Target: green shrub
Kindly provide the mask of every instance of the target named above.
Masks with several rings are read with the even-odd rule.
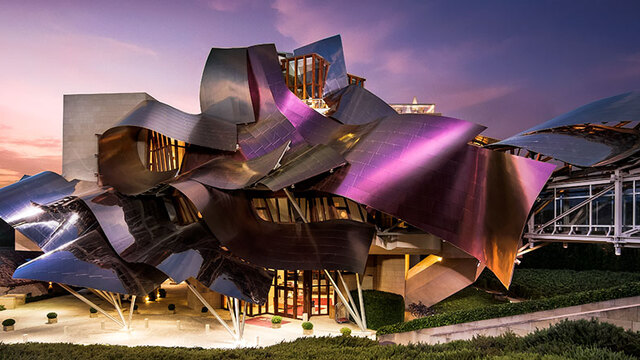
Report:
[[[58,317],[57,313],[53,312],[51,312],[46,315],[48,319],[54,319]]]
[[[90,313],[94,314],[98,312],[95,308],[91,307],[89,311],[90,311]]]
[[[6,310],[7,309],[3,306],[5,305],[0,305],[0,311]]]
[[[206,313],[208,312],[208,308],[205,306],[204,305],[201,309],[201,313]]]
[[[168,306],[168,310],[170,311],[174,311],[176,307],[175,304],[169,304]]]
[[[365,307],[365,312],[368,328],[376,330],[384,326],[398,323],[404,321],[404,310],[405,312],[404,298],[400,295],[388,292],[373,290],[363,290],[363,300]],[[356,304],[356,308],[359,309],[359,299],[357,291],[355,290],[350,292]]]
[[[280,324],[282,321],[282,317],[277,315],[271,318],[271,323],[274,324]]]
[[[512,303],[494,305],[482,308],[456,311],[413,320],[408,322],[389,325],[378,329],[377,334],[379,335],[417,330],[422,329],[503,317],[578,305],[627,297],[640,296],[640,283],[632,283],[627,285],[605,289],[587,291],[565,295],[561,295],[550,298]]]
[[[151,301],[155,301],[156,299],[156,294],[154,290],[153,292],[149,293],[148,296],[148,300]]]
[[[313,328],[313,324],[311,322],[307,321],[306,321],[302,323],[302,328],[305,330],[312,330]]]
[[[159,297],[162,298],[166,298],[166,290],[164,289],[159,289],[158,292]]]
[[[352,330],[351,329],[347,327],[344,327],[340,329],[340,334],[341,332],[342,336],[347,336],[347,337],[351,335]]]
[[[15,320],[10,318],[11,319],[6,319],[2,321],[2,325],[5,326],[12,326],[14,325],[16,321]]]

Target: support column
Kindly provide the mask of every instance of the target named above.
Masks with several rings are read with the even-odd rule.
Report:
[[[234,339],[236,339],[236,335],[227,324],[217,313],[212,307],[201,295],[189,282],[190,281],[185,281],[189,289],[203,304],[214,316],[218,321],[229,333]]]
[[[365,307],[363,299],[363,296],[362,289],[358,273],[356,273],[356,279],[358,292],[360,307],[361,313],[361,317],[362,325],[363,323],[365,330],[367,327],[366,314]]]
[[[339,297],[343,303],[346,307],[351,316],[355,319],[358,319],[358,317],[353,310],[335,282],[328,271],[325,269],[325,273],[327,277],[330,281],[331,282],[335,292]],[[362,327],[362,324],[358,324],[362,331],[366,331],[367,330]]]
[[[614,248],[616,256],[621,254],[621,245],[619,242],[622,235],[623,215],[623,198],[622,200],[623,193],[622,178],[620,170],[615,170],[614,176]]]
[[[125,324],[120,322],[105,311],[97,305],[92,302],[69,287],[67,285],[59,283],[60,286],[89,306],[94,308],[101,313],[106,317],[120,326],[124,328]]]
[[[132,318],[134,310],[136,298],[136,295],[132,295],[131,300],[130,308],[129,312],[128,325],[128,329],[131,330],[132,320]]]

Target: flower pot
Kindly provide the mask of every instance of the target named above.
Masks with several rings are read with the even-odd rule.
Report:
[[[174,314],[177,312],[174,310],[168,310],[168,313],[170,314]]]
[[[272,323],[271,326],[273,329],[277,329],[281,328],[281,323]]]
[[[98,313],[90,313],[90,318],[96,318],[98,317]]]
[[[313,335],[313,329],[308,329],[310,330],[303,329],[303,334],[306,335]]]
[[[133,313],[135,314],[139,314],[139,311],[138,310],[134,310]]]
[[[3,330],[6,331],[14,331],[14,325],[10,325],[12,326],[3,326]]]
[[[56,318],[48,318],[48,324],[53,324],[57,323],[58,319]]]

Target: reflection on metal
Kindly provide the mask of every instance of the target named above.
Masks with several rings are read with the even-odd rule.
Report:
[[[636,125],[640,118],[640,92],[628,92],[590,103],[526,130],[518,134],[488,146],[498,149],[520,148],[533,152],[543,154],[564,162],[583,167],[600,166],[610,164],[625,158],[640,150],[640,130]]]
[[[100,307],[89,300],[66,285],[61,283],[59,283],[59,285],[77,298],[79,299],[91,307],[95,309],[101,313],[106,317],[120,326],[120,327],[125,328],[126,326],[124,322],[121,322],[116,319],[109,314]]]
[[[212,48],[204,68],[200,90],[200,103],[202,113],[234,124],[241,124],[250,123],[255,120],[253,110],[248,77],[247,50],[243,48],[234,48],[228,49]]]
[[[143,101],[111,128],[98,135],[98,183],[80,190],[81,184],[46,172],[0,190],[0,217],[40,245],[46,253],[16,270],[15,276],[95,288],[120,309],[119,299],[108,293],[123,293],[142,296],[168,276],[177,281],[194,278],[210,289],[230,297],[235,337],[242,336],[244,320],[238,301],[264,304],[274,273],[266,269],[363,271],[377,228],[388,230],[379,234],[385,241],[402,240],[394,234],[409,229],[422,237],[427,232],[457,246],[491,269],[506,286],[510,281],[522,228],[533,203],[554,166],[469,145],[485,127],[455,118],[420,114],[397,115],[389,105],[361,87],[364,79],[347,75],[340,36],[335,36],[294,50],[294,61],[285,61],[285,80],[274,44],[232,49],[212,49],[203,73],[200,95],[202,114],[189,114],[154,100]],[[596,134],[619,132],[624,143],[615,156],[625,155],[639,137],[627,130],[606,129]],[[307,102],[331,105],[327,117],[309,106]],[[362,329],[366,328],[365,315],[358,316],[345,301]],[[259,213],[252,205],[254,200],[262,200],[263,209]],[[290,203],[278,193],[282,188]]]

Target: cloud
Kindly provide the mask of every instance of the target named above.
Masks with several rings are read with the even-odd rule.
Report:
[[[277,12],[275,28],[283,35],[291,38],[300,45],[304,45],[340,33],[342,37],[347,64],[356,63],[371,63],[376,61],[376,55],[385,50],[383,46],[386,39],[399,24],[398,18],[393,10],[393,6],[383,5],[389,7],[384,11],[380,11],[386,15],[377,20],[355,12],[350,12],[345,9],[344,3],[335,1],[324,2],[297,0],[275,0],[272,6]],[[379,6],[379,4],[371,4],[367,6]]]
[[[235,12],[241,9],[245,9],[261,2],[254,0],[209,0],[205,2],[210,8],[216,11],[225,12]]]
[[[0,148],[0,159],[10,159],[10,161],[3,161],[0,167],[0,187],[8,185],[18,180],[24,175],[32,175],[47,170],[60,172],[61,168],[61,155],[45,156],[25,156],[19,152],[8,150],[4,148]]]

